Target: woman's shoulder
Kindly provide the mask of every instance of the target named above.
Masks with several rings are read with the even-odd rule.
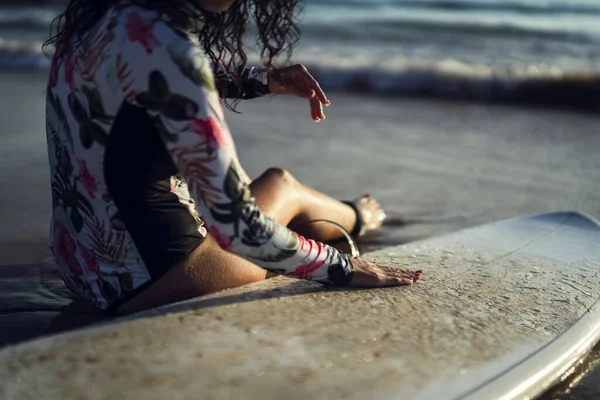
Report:
[[[192,53],[196,56],[203,52],[197,39],[186,29],[162,16],[158,12],[135,5],[123,7],[116,7],[108,11],[100,28],[101,31],[110,33],[110,47],[116,52],[134,55],[152,55],[158,52],[166,51],[170,53],[176,53],[180,58],[185,53],[193,49]]]
[[[201,85],[212,91],[216,91],[209,58],[203,48],[193,37],[192,33],[167,19],[160,16],[157,12],[137,6],[129,6],[113,10],[107,15],[108,27],[115,27],[106,56],[118,60],[117,72],[123,72],[126,79],[128,71],[135,75],[147,75],[154,71],[161,71],[169,79],[184,77],[190,80],[197,85]]]
[[[107,13],[106,18],[108,24],[118,26],[123,28],[129,40],[142,39],[150,44],[158,45],[157,40],[160,35],[168,38],[166,39],[178,39],[186,41],[194,42],[192,35],[183,26],[172,21],[166,16],[154,10],[137,5],[115,6]]]

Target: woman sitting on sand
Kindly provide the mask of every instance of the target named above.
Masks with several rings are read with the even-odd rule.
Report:
[[[367,195],[348,205],[300,184],[286,171],[273,167],[252,182],[239,164],[233,139],[226,124],[220,98],[247,99],[268,94],[295,94],[308,99],[313,120],[325,119],[321,105],[330,103],[315,81],[302,65],[284,68],[225,68],[223,62],[242,67],[247,62],[241,43],[248,17],[253,14],[265,65],[271,66],[275,58],[293,47],[299,31],[292,18],[300,0],[71,0],[58,21],[58,32],[47,44],[56,45],[47,91],[47,136],[51,168],[53,211],[50,242],[65,281],[74,294],[107,311],[131,312],[266,279],[267,271],[334,285],[375,287],[410,284],[419,279],[420,272],[380,266],[347,255],[323,243],[340,239],[340,232],[328,225],[308,223],[318,219],[330,219],[356,234],[379,227],[384,215],[377,202]]]

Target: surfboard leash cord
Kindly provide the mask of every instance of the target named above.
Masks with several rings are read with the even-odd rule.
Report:
[[[308,221],[308,224],[317,223],[326,223],[334,226],[340,230],[347,240],[350,247],[352,257],[356,257],[360,256],[360,252],[356,243],[354,239],[350,233],[342,226],[338,223],[330,220],[324,219],[319,219],[315,220]]]

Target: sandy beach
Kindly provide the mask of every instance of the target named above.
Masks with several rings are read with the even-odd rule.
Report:
[[[252,177],[271,166],[284,167],[306,184],[340,199],[349,199],[368,192],[381,201],[393,221],[379,234],[366,239],[363,247],[371,249],[439,235],[467,227],[523,215],[561,210],[576,210],[600,219],[600,134],[600,120],[592,115],[466,103],[376,97],[334,92],[328,94],[333,106],[325,109],[327,120],[317,125],[310,120],[308,105],[303,100],[280,97],[246,101],[239,106],[240,115],[228,113],[228,122],[237,144],[241,161]],[[13,265],[38,263],[50,256],[47,241],[50,207],[50,196],[44,125],[44,73],[1,72],[0,80],[0,112],[3,132],[0,136],[0,184],[3,194],[0,198],[0,280],[20,269]],[[575,391],[551,398],[579,399]]]

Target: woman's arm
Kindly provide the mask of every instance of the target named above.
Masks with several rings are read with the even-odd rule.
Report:
[[[139,106],[145,107],[160,133],[165,146],[179,172],[187,181],[190,192],[210,232],[226,248],[268,270],[294,277],[311,279],[326,283],[345,285],[349,283],[353,275],[353,267],[348,257],[334,248],[300,236],[265,216],[253,199],[247,182],[243,177],[233,140],[226,123],[216,88],[210,63],[201,48],[162,22],[156,22],[152,27],[156,45],[151,53],[144,52],[142,48],[136,49],[136,43],[125,44],[121,56],[128,61],[140,92],[132,102]]]

